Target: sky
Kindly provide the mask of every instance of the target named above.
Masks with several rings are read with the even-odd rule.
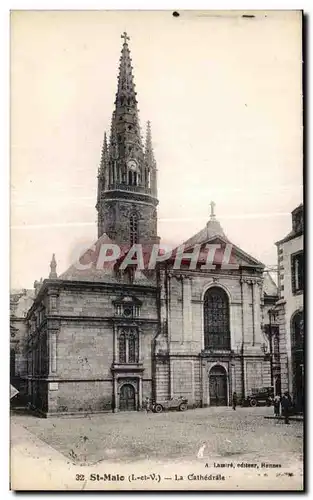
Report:
[[[242,18],[240,12],[181,11],[176,19],[170,11],[147,12],[143,11],[16,11],[11,14],[11,288],[32,288],[35,280],[48,277],[52,253],[56,254],[58,274],[64,272],[76,258],[83,246],[89,246],[97,239],[96,204],[97,174],[104,132],[109,132],[117,83],[118,64],[122,45],[121,32],[128,32],[143,135],[147,119],[151,121],[153,143],[158,169],[158,233],[162,240],[177,245],[204,227],[209,217],[211,199],[216,203],[215,212],[228,238],[242,249],[267,265],[276,265],[277,259],[275,243],[291,230],[291,212],[302,200],[302,133],[301,14],[295,11],[257,11],[254,18]]]

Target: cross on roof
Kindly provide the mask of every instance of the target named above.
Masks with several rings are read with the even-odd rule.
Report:
[[[215,209],[216,203],[213,201],[211,201],[210,204],[211,209],[211,213],[210,215],[211,219],[215,218],[214,207]]]
[[[131,40],[130,39],[125,31],[124,31],[122,35],[121,34],[121,38],[125,39],[124,40],[124,43],[127,43],[127,40]]]

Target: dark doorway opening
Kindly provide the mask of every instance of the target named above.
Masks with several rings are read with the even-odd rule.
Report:
[[[209,376],[210,406],[227,406],[227,376],[225,368],[221,366],[214,366],[211,370]]]

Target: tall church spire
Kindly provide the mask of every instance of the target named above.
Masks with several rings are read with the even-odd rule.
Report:
[[[121,35],[123,42],[119,64],[117,88],[112,116],[110,139],[109,145],[106,149],[106,166],[100,171],[104,171],[105,181],[100,183],[97,206],[98,214],[98,232],[99,238],[104,232],[112,239],[123,242],[140,242],[144,240],[157,241],[157,216],[156,207],[158,203],[156,187],[156,167],[152,147],[150,124],[148,127],[145,151],[142,142],[137,103],[132,63],[128,43],[129,38],[125,32]]]
[[[117,163],[121,174],[118,180],[123,183],[128,182],[127,173],[127,169],[125,164],[130,157],[140,163],[143,159],[143,153],[140,128],[139,123],[137,102],[134,79],[132,72],[132,64],[129,47],[127,42],[129,38],[125,32],[121,36],[124,40],[121,53],[120,60],[118,78],[118,86],[115,101],[115,109],[113,113],[112,120],[111,138],[113,159],[118,160]],[[116,176],[114,176],[114,181],[116,184]]]
[[[115,102],[117,114],[120,114],[119,111],[123,113],[126,107],[130,107],[137,111],[137,104],[134,80],[132,72],[132,60],[131,60],[129,47],[127,42],[129,38],[125,32],[121,36],[124,40],[122,48],[119,67],[118,82],[118,87]]]

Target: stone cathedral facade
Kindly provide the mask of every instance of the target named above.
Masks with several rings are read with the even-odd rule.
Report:
[[[185,253],[200,247],[200,258],[192,270],[185,255],[178,270],[174,267],[174,257],[162,262],[153,270],[140,270],[135,267],[99,266],[102,245],[112,241],[124,248],[141,243],[145,249],[160,241],[157,232],[157,169],[152,144],[151,128],[148,122],[144,144],[138,118],[137,101],[128,38],[124,33],[119,68],[118,85],[113,113],[109,141],[105,134],[98,176],[98,193],[96,205],[98,216],[98,239],[93,248],[86,253],[78,266],[74,264],[64,273],[57,276],[55,259],[52,260],[49,278],[36,284],[36,297],[27,314],[28,335],[26,347],[28,395],[34,406],[44,415],[131,410],[140,410],[146,397],[161,400],[176,396],[187,396],[190,406],[229,405],[234,391],[241,397],[246,396],[254,387],[271,386],[270,363],[264,347],[268,342],[263,329],[265,304],[264,265],[232,244],[232,262],[237,266],[226,270],[221,264],[221,256],[229,241],[215,215],[213,204],[210,218],[205,227],[185,243]],[[202,269],[205,262],[202,252],[208,243],[218,245],[214,269]]]

